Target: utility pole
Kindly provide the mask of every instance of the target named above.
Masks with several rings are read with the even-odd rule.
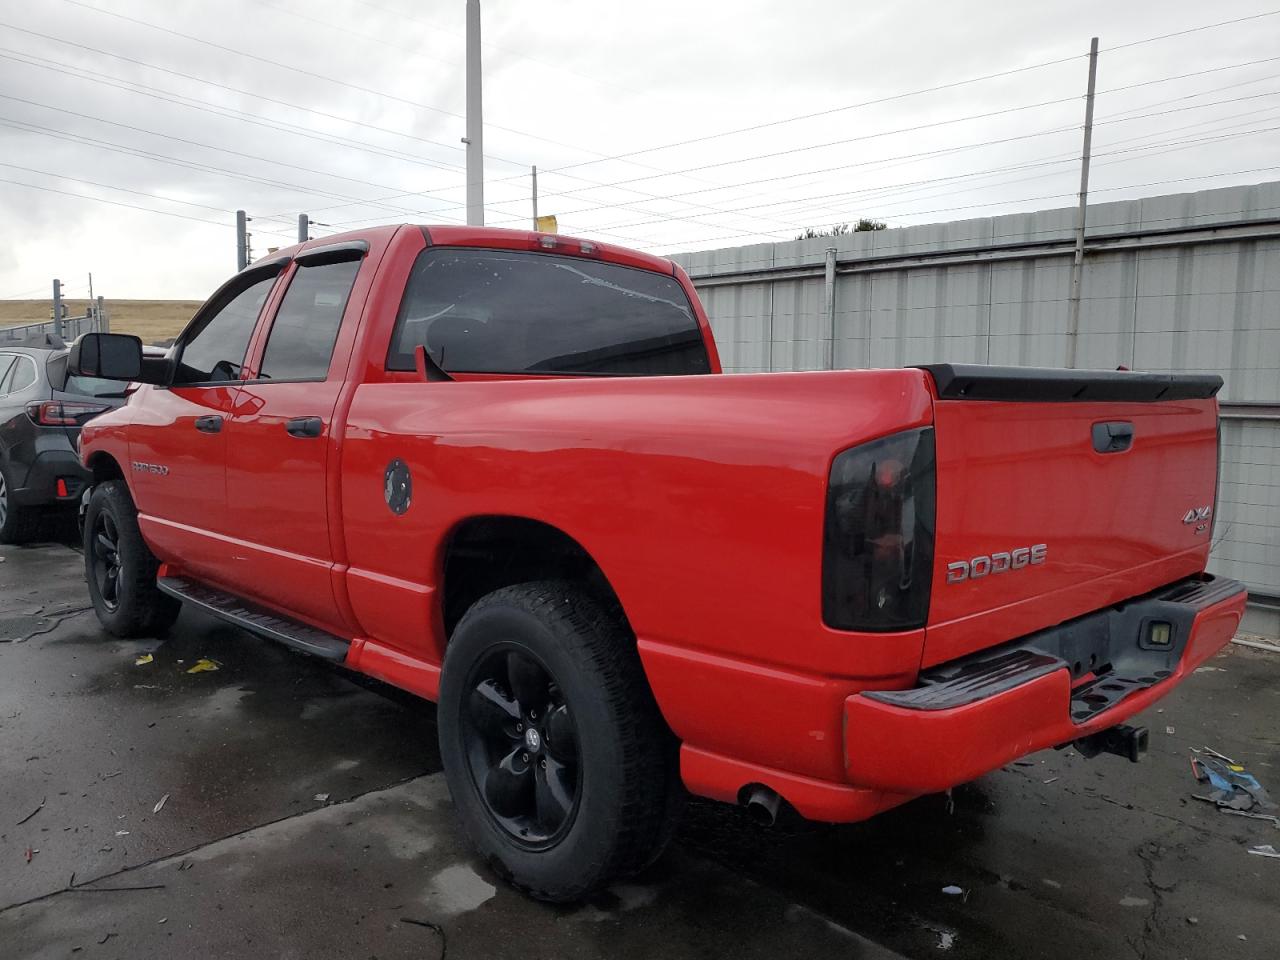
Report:
[[[538,228],[538,198],[537,169],[536,165],[532,165],[532,216],[533,228],[536,232]]]
[[[106,310],[103,297],[100,294],[96,299],[96,312],[98,328],[98,332],[109,333],[109,317]]]
[[[61,285],[60,280],[55,278],[52,283],[53,329],[56,336],[62,338],[65,332],[64,328]]]
[[[250,219],[244,210],[236,210],[237,249],[237,272],[244,270],[249,262],[249,254],[247,224]]]
[[[1088,190],[1098,51],[1098,38],[1094,37],[1091,41],[1080,181],[1079,200],[1076,222],[1076,236],[1071,278],[1068,331],[1067,366],[1074,369],[1077,364],[1079,329]]]
[[[304,243],[310,239],[310,223],[309,216],[304,213],[298,215],[298,243]]]
[[[90,323],[90,330],[95,331],[99,331],[99,319],[95,311],[95,299],[93,289],[93,282],[92,273],[88,272],[88,290],[89,300],[86,309],[86,315],[89,319]]]
[[[837,247],[826,248],[824,262],[824,313],[828,327],[827,332],[828,350],[825,365],[826,369],[834,370],[836,366],[836,304],[835,293],[837,254]]]
[[[484,225],[484,173],[481,64],[481,21],[479,0],[467,0],[466,11],[466,136],[463,141],[466,145],[467,193],[467,225]]]

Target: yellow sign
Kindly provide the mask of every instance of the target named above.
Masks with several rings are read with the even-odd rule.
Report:
[[[546,216],[537,216],[535,224],[537,232],[554,234],[558,233],[558,225],[556,215],[548,215]]]

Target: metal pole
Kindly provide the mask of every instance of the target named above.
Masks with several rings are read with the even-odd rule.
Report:
[[[97,295],[96,302],[97,321],[99,332],[105,333],[109,332],[109,318],[105,307],[103,295]]]
[[[89,329],[95,331],[99,331],[98,320],[95,310],[95,299],[93,289],[93,282],[92,273],[88,272],[88,290],[89,300],[86,309],[86,316],[89,321]]]
[[[237,271],[243,270],[248,265],[247,218],[245,210],[236,210],[237,256],[236,263]]]
[[[479,0],[467,0],[466,13],[466,127],[467,209],[467,224],[484,226],[484,181],[481,64],[481,21]]]
[[[1098,50],[1098,38],[1094,37],[1091,41],[1082,156],[1079,201],[1076,222],[1076,239],[1072,269],[1069,308],[1067,366],[1074,369],[1077,365],[1081,291],[1082,286],[1088,189]]]
[[[825,252],[824,299],[824,308],[827,321],[827,334],[828,348],[825,365],[826,369],[835,369],[836,341],[836,312],[835,289],[837,247],[828,247]]]
[[[53,328],[54,334],[60,338],[64,336],[64,331],[61,285],[59,279],[54,279],[52,283],[53,317]]]
[[[538,227],[538,198],[537,169],[536,165],[532,165],[532,213],[533,229],[536,231]]]
[[[309,215],[305,214],[299,214],[298,221],[298,243],[304,243],[310,239],[309,232],[310,226]]]

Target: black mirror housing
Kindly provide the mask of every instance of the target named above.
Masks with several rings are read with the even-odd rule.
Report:
[[[104,333],[86,333],[79,337],[72,346],[68,360],[68,372],[75,375],[122,381],[138,381],[142,379],[142,344],[139,338],[131,335]]]

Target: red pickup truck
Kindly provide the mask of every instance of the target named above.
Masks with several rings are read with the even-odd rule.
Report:
[[[438,701],[439,749],[458,810],[472,841],[501,874],[539,898],[570,901],[647,864],[660,850],[683,791],[742,804],[770,820],[784,803],[810,819],[850,822],[977,777],[1033,750],[1070,744],[1137,757],[1146,733],[1122,722],[1168,692],[1232,637],[1246,601],[1240,584],[1206,574],[1216,490],[1218,377],[963,366],[725,376],[690,278],[671,261],[572,237],[478,228],[398,226],[311,241],[258,261],[218,289],[163,358],[144,357],[135,338],[90,333],[77,342],[71,364],[83,375],[142,382],[127,404],[84,427],[81,458],[96,480],[85,513],[85,561],[92,602],[105,628],[121,637],[162,632],[185,602],[298,649]]]

